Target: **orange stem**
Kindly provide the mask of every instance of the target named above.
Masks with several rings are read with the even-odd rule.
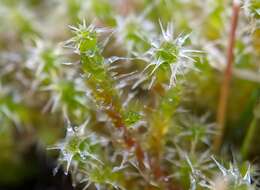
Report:
[[[230,31],[228,44],[227,51],[227,66],[224,75],[223,83],[222,83],[220,95],[220,99],[218,107],[217,119],[218,129],[218,133],[215,138],[214,141],[213,147],[216,152],[220,149],[222,142],[223,135],[225,130],[226,114],[228,99],[229,97],[230,83],[232,76],[232,68],[234,60],[234,52],[235,38],[238,21],[240,5],[238,1],[234,0],[233,3],[231,23],[231,27]]]

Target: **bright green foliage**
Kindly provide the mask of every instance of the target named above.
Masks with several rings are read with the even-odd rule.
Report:
[[[129,126],[134,124],[140,120],[141,119],[141,115],[139,113],[131,111],[130,111],[126,113],[124,117],[124,119],[125,123]]]

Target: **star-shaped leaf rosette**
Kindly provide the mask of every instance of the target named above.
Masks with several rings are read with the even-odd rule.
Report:
[[[194,50],[187,46],[186,45],[189,38],[191,34],[181,34],[176,37],[174,35],[174,29],[173,24],[169,23],[167,26],[166,31],[164,28],[160,20],[159,22],[161,30],[161,34],[155,39],[150,39],[150,49],[146,52],[142,58],[144,61],[148,63],[143,72],[146,73],[148,78],[152,78],[153,83],[157,77],[157,79],[161,77],[161,75],[165,75],[165,71],[169,71],[170,77],[166,76],[169,78],[169,88],[173,87],[176,83],[177,77],[179,75],[184,75],[188,71],[194,68],[194,63],[196,62],[195,57],[196,57],[203,52],[198,50]]]

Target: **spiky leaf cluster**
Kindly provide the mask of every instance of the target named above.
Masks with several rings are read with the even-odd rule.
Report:
[[[256,189],[256,173],[239,162],[230,164],[229,168],[224,167],[231,158],[226,151],[232,143],[232,149],[241,149],[243,160],[259,153],[256,146],[259,117],[257,105],[260,97],[259,84],[259,3],[255,0],[241,1],[241,8],[234,54],[234,76],[232,82],[227,121],[228,128],[223,145],[223,165],[211,156],[212,136],[216,135],[215,115],[221,82],[226,59],[226,50],[231,12],[230,1],[216,0],[124,0],[83,0],[27,1],[1,0],[0,5],[0,120],[0,134],[3,139],[0,143],[0,169],[7,159],[11,159],[13,164],[20,160],[23,150],[35,144],[47,145],[57,143],[49,148],[59,150],[58,169],[62,169],[73,177],[73,184],[80,189],[188,189],[225,189]],[[19,178],[20,172],[13,171],[15,177]],[[18,147],[14,150],[8,152],[8,147]],[[6,176],[0,172],[0,180]],[[71,28],[72,34],[68,31],[67,26]]]

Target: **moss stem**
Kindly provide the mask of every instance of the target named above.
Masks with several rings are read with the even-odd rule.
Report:
[[[256,129],[257,129],[256,118],[254,117],[249,127],[249,129],[244,141],[243,145],[242,146],[241,152],[243,159],[247,159],[248,157],[249,152],[250,148],[250,145],[255,135]]]
[[[240,4],[237,0],[234,0],[233,3],[231,25],[227,50],[227,65],[225,71],[220,93],[220,98],[219,102],[217,115],[218,133],[215,137],[214,141],[213,148],[216,152],[220,149],[222,142],[223,135],[225,130],[226,112],[228,99],[229,95],[230,82],[232,77],[232,67],[234,60],[234,53],[235,37],[237,26],[239,14]]]

